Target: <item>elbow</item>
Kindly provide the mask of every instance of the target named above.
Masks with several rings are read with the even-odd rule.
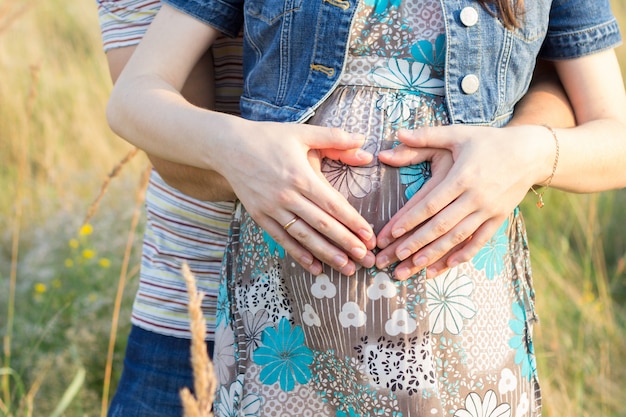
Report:
[[[119,97],[120,94],[115,87],[114,87],[106,106],[106,119],[109,126],[114,133],[121,137],[125,137],[123,128],[124,124],[124,118],[123,101]]]

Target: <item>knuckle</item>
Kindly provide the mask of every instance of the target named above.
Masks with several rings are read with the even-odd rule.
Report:
[[[433,225],[433,231],[437,236],[441,236],[448,232],[449,228],[448,224],[446,221],[440,220]]]
[[[451,242],[453,246],[457,246],[463,242],[467,239],[467,234],[462,231],[457,231],[451,234]]]
[[[425,203],[425,205],[424,209],[426,217],[431,217],[438,213],[439,209],[438,205],[433,201],[429,201]]]
[[[471,184],[471,180],[469,179],[473,177],[469,175],[459,175],[461,176],[457,176],[454,180],[454,186],[460,189],[467,189]]]

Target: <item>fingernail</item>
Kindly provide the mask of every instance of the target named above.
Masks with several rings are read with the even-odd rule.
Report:
[[[374,255],[372,254],[367,254],[361,261],[361,265],[362,265],[366,268],[370,268],[374,266],[375,266],[376,259]]]
[[[403,228],[398,228],[393,230],[392,231],[392,235],[394,238],[398,238],[402,236],[406,233],[406,230]]]
[[[430,267],[428,268],[427,269],[427,278],[433,278],[437,276],[439,272],[440,271],[436,268],[434,267]]]
[[[426,266],[428,262],[428,258],[426,256],[420,255],[418,258],[413,260],[413,262],[414,266],[421,269],[425,267]]]
[[[359,237],[364,240],[369,240],[373,237],[373,233],[371,230],[365,229],[360,229],[358,232]]]
[[[341,268],[340,267],[340,272],[344,275],[349,276],[353,275],[356,271],[355,265],[349,264],[345,266]]]
[[[406,248],[401,250],[397,253],[398,259],[402,261],[410,256],[412,252],[408,249],[407,250]]]
[[[312,256],[308,255],[304,255],[300,258],[300,262],[305,265],[309,266],[312,265],[314,260]]]
[[[350,252],[351,252],[352,256],[358,260],[360,260],[366,256],[367,252],[365,248],[359,247],[354,247],[356,248],[352,248]]]
[[[362,149],[358,149],[355,153],[355,156],[359,159],[369,159],[373,157],[373,155],[369,152],[366,151]]]
[[[381,255],[377,260],[377,267],[382,269],[383,268],[387,267],[390,263],[390,260],[388,256],[384,255]]]
[[[341,269],[341,268],[345,267],[348,262],[348,258],[343,255],[337,255],[333,258],[333,262],[337,269]]]
[[[379,238],[378,243],[378,247],[382,249],[383,248],[387,247],[390,243],[390,240],[387,238]]]
[[[323,270],[321,266],[322,265],[311,265],[309,268],[309,272],[313,275],[319,275],[321,274]]]
[[[401,280],[406,280],[411,274],[411,272],[409,268],[404,266],[396,269],[394,273],[396,279]]]

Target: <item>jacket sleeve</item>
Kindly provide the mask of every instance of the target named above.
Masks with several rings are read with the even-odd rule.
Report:
[[[243,21],[243,6],[244,0],[162,0],[162,3],[166,4],[203,22],[215,28],[230,37],[235,37],[239,34]]]
[[[571,59],[613,48],[621,44],[621,37],[618,24],[612,12],[609,0],[554,0],[551,7],[548,31],[540,54],[541,58],[556,60]]]

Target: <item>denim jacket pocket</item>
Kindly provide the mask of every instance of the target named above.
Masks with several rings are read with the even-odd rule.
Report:
[[[302,7],[303,0],[259,0],[247,2],[246,10],[245,12],[247,16],[258,19],[268,25],[273,25],[286,15],[298,10]]]

